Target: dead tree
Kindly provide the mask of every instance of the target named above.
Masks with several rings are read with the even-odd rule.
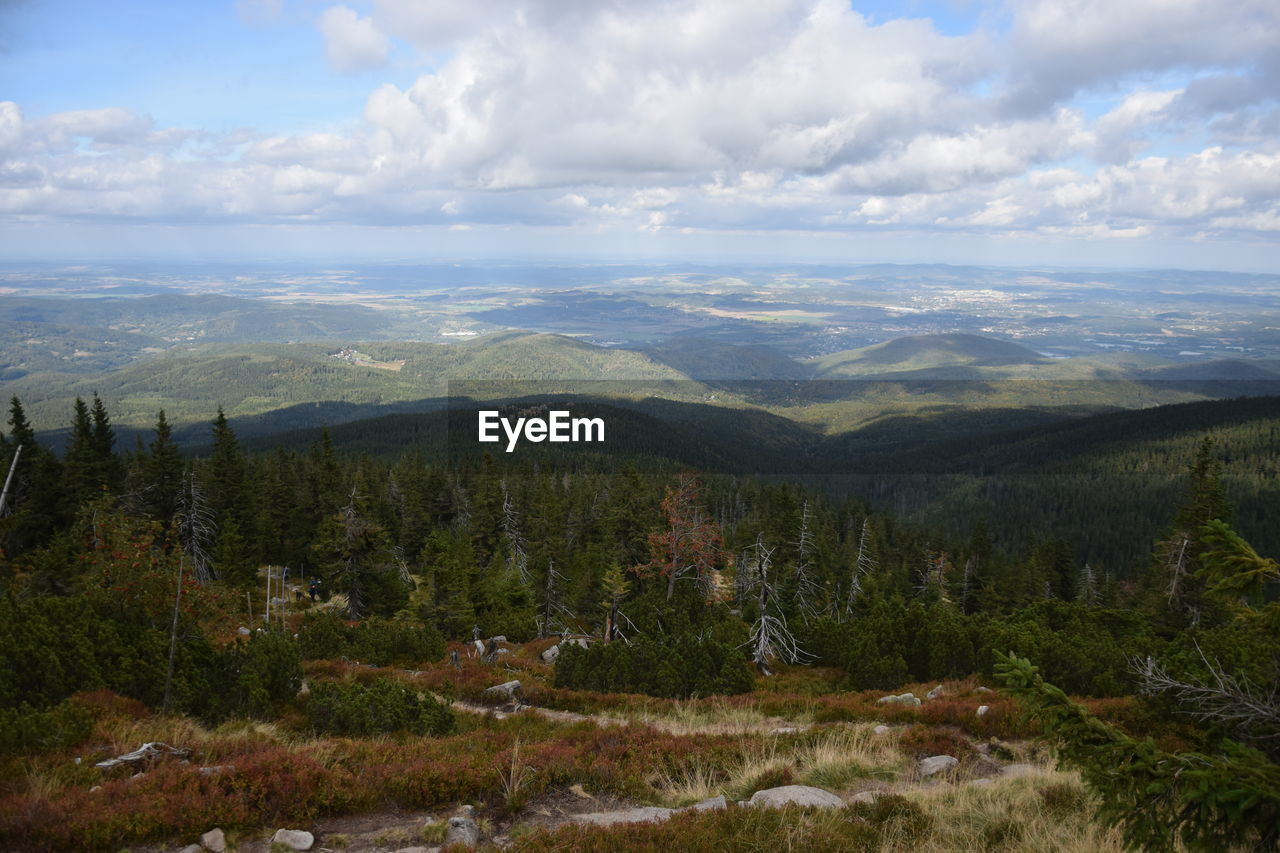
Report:
[[[767,547],[761,533],[753,547],[748,570],[751,576],[749,590],[754,593],[759,611],[757,619],[753,626],[751,636],[745,645],[750,647],[752,660],[762,674],[768,676],[773,674],[769,663],[776,658],[791,664],[804,663],[809,656],[801,650],[787,625],[785,617],[777,603],[778,599],[770,574],[774,549]]]
[[[797,543],[798,560],[795,569],[795,586],[793,600],[797,610],[807,624],[811,618],[817,615],[817,601],[821,591],[815,578],[812,563],[814,548],[814,539],[811,528],[811,515],[809,503],[806,499],[802,507],[801,522]]]
[[[1139,692],[1145,695],[1168,695],[1178,703],[1178,711],[1208,723],[1216,723],[1229,729],[1242,740],[1255,744],[1274,757],[1280,750],[1280,685],[1273,684],[1268,688],[1259,687],[1246,677],[1238,677],[1226,672],[1218,661],[1210,661],[1197,644],[1196,648],[1205,667],[1207,678],[1200,680],[1183,680],[1171,676],[1162,664],[1150,657],[1131,660],[1131,667],[1138,677]]]
[[[561,590],[564,579],[563,575],[555,569],[554,560],[549,560],[544,587],[543,609],[539,635],[544,637],[553,634],[563,634],[568,632],[568,624],[574,616],[564,603]]]
[[[846,615],[851,615],[856,602],[862,591],[863,579],[877,568],[878,564],[871,539],[869,517],[864,517],[858,540],[857,551],[851,568],[849,589],[846,598],[844,611]]]
[[[0,517],[3,516],[8,506],[9,497],[14,477],[23,448],[20,443],[16,448],[5,481],[2,492],[0,492]]]
[[[517,572],[521,583],[527,586],[530,582],[528,566],[527,546],[522,533],[519,514],[515,507],[505,479],[501,481],[503,497],[501,525],[508,549],[508,566]]]
[[[202,584],[212,577],[208,554],[208,548],[215,530],[212,513],[204,499],[203,491],[193,473],[189,471],[184,479],[177,516],[177,536],[180,547],[178,574],[172,620],[170,644],[162,709],[165,713],[169,711],[185,565],[187,559],[191,560],[197,578]]]

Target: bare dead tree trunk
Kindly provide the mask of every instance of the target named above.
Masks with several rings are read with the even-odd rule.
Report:
[[[16,448],[5,482],[2,493],[0,491],[0,516],[3,516],[7,507],[12,485],[23,447],[20,443]]]

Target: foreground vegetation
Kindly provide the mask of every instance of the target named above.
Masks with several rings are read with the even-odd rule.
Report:
[[[1026,552],[1004,550],[980,523],[959,539],[906,525],[857,501],[787,484],[552,465],[503,471],[492,460],[446,468],[409,456],[393,464],[343,455],[324,437],[306,453],[244,454],[226,418],[217,420],[209,459],[184,460],[160,419],[152,444],[119,454],[104,405],[78,405],[71,445],[61,460],[38,446],[15,400],[5,449],[24,448],[13,514],[5,519],[0,655],[0,845],[23,850],[100,850],[197,835],[217,824],[249,841],[266,827],[415,809],[436,818],[466,802],[479,805],[490,842],[535,850],[673,847],[675,838],[717,838],[716,846],[914,849],[1113,849],[1120,845],[1265,848],[1277,845],[1276,712],[1266,687],[1280,681],[1278,571],[1231,528],[1218,445],[1201,440],[1151,556],[1121,571],[1077,564],[1070,543],[1047,535]],[[722,794],[731,803],[789,783],[825,788],[847,804],[828,813],[745,808],[678,814],[663,824],[584,828],[572,817],[630,803],[679,808]],[[187,751],[114,769],[96,766],[154,740]],[[918,761],[938,755],[957,763],[927,780]],[[998,676],[1037,713],[1030,718],[996,685]],[[1043,740],[1082,775],[1054,770]],[[885,692],[915,694],[886,704]]]

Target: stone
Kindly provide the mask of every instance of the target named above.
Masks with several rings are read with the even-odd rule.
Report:
[[[89,790],[91,793],[99,791],[103,788],[101,785],[93,785]]]
[[[444,846],[459,845],[475,848],[480,842],[480,830],[475,820],[468,814],[454,816],[449,819],[444,838]]]
[[[236,769],[234,765],[215,765],[211,766],[198,767],[198,772],[202,775],[210,776],[213,775],[220,775],[226,773],[234,773]]]
[[[199,844],[190,844],[176,851],[176,853],[203,853],[203,850]]]
[[[873,804],[882,797],[888,795],[888,792],[882,790],[874,789],[857,793],[850,799],[854,803]]]
[[[541,653],[541,659],[548,664],[554,664],[560,655],[560,645],[555,645],[548,648]]]
[[[394,853],[438,853],[442,849],[439,847],[429,847],[419,845],[415,846],[407,847],[397,849]]]
[[[519,680],[514,680],[490,687],[483,691],[484,695],[500,698],[505,698],[509,700],[514,699],[516,691],[520,690],[521,684]]]
[[[938,755],[922,759],[919,763],[919,770],[922,778],[926,778],[950,769],[958,765],[959,761],[955,757],[947,755]]]
[[[783,726],[772,729],[769,733],[771,735],[781,735],[798,733],[802,731],[799,727],[793,726]]]
[[[505,655],[511,653],[511,649],[507,648],[498,648],[495,652],[499,655]]]
[[[975,689],[975,692],[980,693],[990,693],[994,691],[992,689],[984,686],[980,686]]]
[[[277,829],[271,840],[273,844],[280,844],[292,850],[301,851],[307,851],[311,849],[315,840],[313,834],[308,831],[287,829]]]
[[[508,643],[508,638],[504,635],[498,635],[491,638],[492,641],[499,644]]]
[[[787,805],[812,806],[831,808],[839,808],[845,805],[844,801],[837,795],[819,788],[801,785],[789,785],[754,792],[748,804],[754,807],[775,808]]]
[[[572,817],[575,822],[601,826],[610,826],[618,824],[648,822],[657,823],[669,819],[674,812],[672,809],[657,807],[640,807],[625,810],[579,814]]]
[[[244,626],[237,627],[237,633],[241,636],[250,636],[252,632],[251,633],[250,629]]]
[[[723,794],[715,797],[705,800],[688,807],[686,810],[701,811],[715,811],[727,809],[727,802]]]
[[[1035,774],[1040,771],[1036,765],[1028,763],[1012,763],[1001,767],[1001,774],[1005,776],[1015,777]]]
[[[940,697],[944,694],[944,689],[942,684],[939,685],[927,692],[926,697],[929,700],[933,700]]]
[[[874,735],[883,735],[889,733],[892,729],[888,726],[883,724],[879,724],[873,730]]]
[[[989,709],[989,705],[980,705],[976,710],[976,715],[980,717],[985,716]]]
[[[879,699],[877,704],[895,704],[911,706],[917,706],[921,705],[921,700],[915,696],[911,691],[903,694],[886,696]]]
[[[215,828],[201,835],[201,844],[204,848],[212,853],[225,853],[227,847],[224,832],[219,828]]]
[[[970,784],[980,786],[988,786],[992,784],[992,780],[989,778],[980,778],[971,781]]]

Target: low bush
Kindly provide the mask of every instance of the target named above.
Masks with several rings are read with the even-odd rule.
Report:
[[[444,654],[444,638],[433,625],[402,619],[371,618],[360,623],[348,624],[332,611],[307,613],[299,627],[298,636],[303,658],[308,660],[331,659],[346,657],[376,666],[407,665],[439,660]]]
[[[556,662],[555,687],[606,692],[632,692],[668,698],[746,693],[752,689],[753,680],[745,657],[740,649],[712,637],[678,636],[660,641],[643,636],[630,643],[595,644],[585,649],[574,646],[565,646]]]
[[[17,708],[0,709],[0,753],[15,754],[32,754],[68,748],[80,744],[88,738],[93,729],[93,717],[89,710],[70,699],[46,711],[37,711],[24,703]]]
[[[352,737],[398,732],[438,736],[451,733],[456,728],[452,711],[429,695],[419,693],[391,679],[381,678],[367,685],[355,683],[321,682],[312,686],[306,707],[312,728],[319,733]]]

